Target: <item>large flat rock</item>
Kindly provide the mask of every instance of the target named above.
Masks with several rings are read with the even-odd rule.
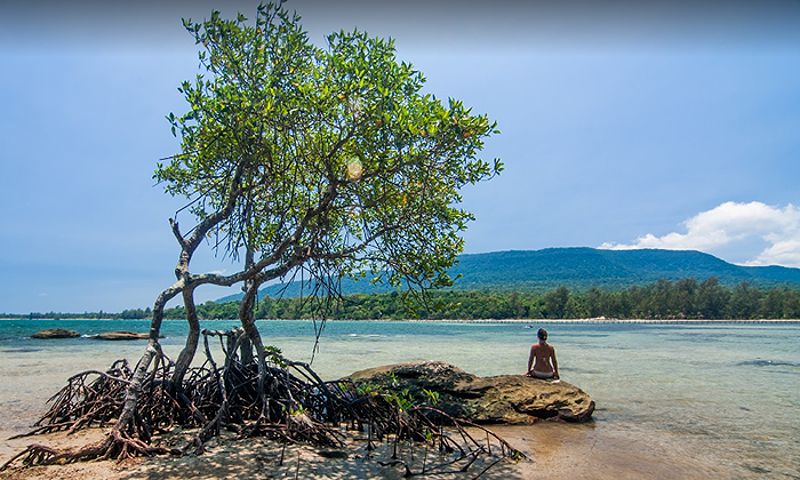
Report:
[[[532,423],[543,419],[581,422],[590,420],[595,406],[591,397],[579,388],[566,382],[530,378],[522,375],[507,375],[487,377],[476,376],[444,362],[428,361],[388,365],[355,372],[347,378],[357,383],[371,383],[398,390],[408,389],[410,394],[421,403],[426,398],[421,390],[426,389],[439,392],[440,400],[438,407],[452,415],[468,419],[478,423],[494,423],[521,424]]]

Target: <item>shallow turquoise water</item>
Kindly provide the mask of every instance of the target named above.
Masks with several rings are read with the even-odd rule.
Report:
[[[709,472],[739,478],[800,478],[800,323],[773,325],[733,324],[555,324],[545,325],[556,348],[563,380],[578,385],[592,395],[598,406],[594,428],[626,432],[640,436],[709,467]],[[328,322],[313,364],[323,377],[335,378],[359,369],[395,362],[428,359],[444,360],[480,375],[523,373],[535,329],[519,323],[341,322]],[[12,418],[0,430],[22,431],[42,408],[44,399],[70,374],[84,368],[102,368],[119,356],[134,359],[142,352],[143,342],[126,343],[102,342],[86,338],[35,341],[28,336],[40,328],[72,328],[89,335],[110,330],[147,331],[147,321],[0,320],[0,374],[6,379],[25,378],[25,382],[4,382],[0,388],[0,407],[12,412]],[[258,324],[266,342],[280,347],[289,358],[311,360],[314,330],[310,321],[263,321]],[[183,321],[166,321],[163,328],[165,353],[175,357],[181,346],[186,332]],[[235,326],[236,322],[204,322],[205,327],[219,329]]]

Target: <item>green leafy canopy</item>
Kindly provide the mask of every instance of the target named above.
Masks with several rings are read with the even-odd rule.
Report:
[[[444,272],[464,246],[459,234],[474,216],[459,207],[462,187],[491,178],[502,170],[502,162],[478,158],[487,137],[500,132],[486,115],[476,115],[459,100],[443,101],[422,91],[425,79],[412,65],[397,59],[393,40],[374,38],[361,31],[332,33],[321,47],[312,44],[300,23],[300,17],[277,4],[260,5],[252,22],[241,13],[234,19],[223,19],[218,11],[202,22],[183,21],[199,48],[200,74],[179,86],[189,108],[183,114],[168,114],[173,133],[181,138],[181,152],[159,164],[154,175],[170,195],[186,196],[189,209],[198,222],[224,211],[223,218],[209,234],[216,248],[236,259],[244,247],[275,264],[301,266],[320,279],[372,273],[395,285],[423,288],[451,283]]]

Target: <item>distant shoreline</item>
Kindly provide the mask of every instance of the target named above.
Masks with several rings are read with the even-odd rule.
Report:
[[[670,320],[662,319],[501,319],[431,320],[423,319],[421,320],[404,320],[402,321],[423,322],[475,323],[510,323],[531,324],[535,323],[550,324],[706,324],[710,323],[721,324],[771,324],[800,323],[800,319],[753,319],[749,320],[701,319],[674,319]]]
[[[800,324],[800,319],[662,319],[637,319],[587,318],[585,319],[357,319],[328,319],[327,322],[416,322],[420,323],[505,324]],[[27,317],[0,318],[0,321],[93,321],[113,321],[117,322],[134,321],[150,321],[146,318],[131,319],[97,318],[92,317],[78,318],[31,318]],[[257,319],[257,321],[281,322],[288,321],[302,321],[311,322],[312,319],[267,319]],[[232,318],[230,319],[206,319],[200,321],[207,322],[216,322],[237,321],[238,319]],[[183,322],[185,319],[164,319],[163,322]]]

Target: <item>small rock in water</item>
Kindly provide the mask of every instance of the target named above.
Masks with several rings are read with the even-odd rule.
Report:
[[[149,338],[149,334],[145,333],[139,333],[123,331],[117,331],[115,332],[107,332],[101,333],[94,337],[92,337],[101,340],[109,340],[113,341],[120,340],[145,340]]]
[[[64,329],[46,329],[37,332],[30,336],[33,338],[42,339],[74,338],[80,336],[80,333],[74,330]]]

